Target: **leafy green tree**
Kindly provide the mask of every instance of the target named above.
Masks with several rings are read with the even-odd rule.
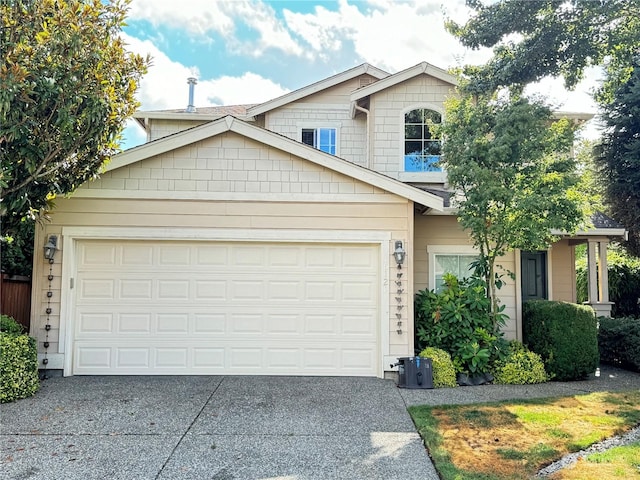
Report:
[[[488,285],[494,316],[500,312],[496,292],[502,282],[496,270],[496,260],[510,250],[517,248],[528,250],[544,249],[555,239],[551,230],[573,232],[584,223],[586,205],[584,197],[576,188],[579,180],[575,163],[570,154],[575,127],[568,119],[554,119],[551,110],[540,101],[521,98],[499,98],[487,95],[480,96],[463,95],[449,98],[445,104],[446,120],[440,128],[444,138],[442,163],[448,174],[450,186],[461,194],[454,200],[459,209],[458,218],[463,228],[468,231],[479,252],[481,269]]]
[[[11,275],[16,275],[31,276],[32,272],[33,256],[34,228],[36,221],[25,220],[17,224],[11,235],[4,235],[0,240],[0,246],[1,268],[2,272]]]
[[[118,149],[118,141],[126,119],[134,112],[138,104],[134,97],[141,77],[146,71],[149,61],[127,51],[120,35],[130,0],[5,0],[0,3],[1,18],[0,41],[2,61],[0,72],[0,155],[2,170],[0,177],[0,208],[3,235],[10,234],[24,217],[35,219],[55,196],[70,192],[86,181],[96,176],[104,164]]]
[[[631,78],[615,91],[612,102],[606,105],[603,117],[605,128],[602,142],[595,150],[597,163],[603,182],[608,212],[629,231],[629,240],[623,244],[632,255],[640,256],[640,57],[634,63]]]
[[[600,95],[607,97],[614,88],[628,78],[632,59],[640,47],[640,2],[633,0],[588,1],[582,0],[505,0],[500,2],[475,0],[467,0],[466,4],[474,10],[474,14],[463,26],[448,20],[447,27],[464,45],[472,48],[493,47],[494,57],[484,66],[467,68],[466,72],[473,79],[468,86],[472,92],[493,92],[501,87],[520,86],[537,81],[546,76],[563,76],[568,89],[574,87],[582,77],[586,67],[606,64],[609,74],[609,81]]]

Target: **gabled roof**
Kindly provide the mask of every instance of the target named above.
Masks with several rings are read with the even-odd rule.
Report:
[[[146,130],[148,121],[150,119],[177,120],[195,121],[199,122],[216,120],[225,116],[230,115],[243,118],[243,119],[249,121],[253,119],[247,115],[247,110],[258,104],[245,104],[243,105],[213,106],[197,108],[195,112],[188,112],[184,109],[171,109],[148,111],[137,111],[133,114],[133,118]]]
[[[274,99],[255,106],[249,109],[247,114],[251,116],[255,116],[285,105],[321,91],[365,74],[370,75],[379,80],[389,77],[390,74],[367,63],[358,66],[304,87]]]
[[[431,76],[439,79],[454,86],[458,85],[456,77],[442,69],[425,62],[419,64],[391,75],[367,86],[360,88],[352,93],[350,99],[353,102],[398,84],[405,81],[423,74]]]
[[[593,226],[577,232],[573,235],[577,237],[594,236],[621,237],[626,240],[628,237],[628,232],[622,224],[601,212],[595,212],[591,215],[590,220],[592,225]],[[552,234],[557,235],[566,235],[566,233],[558,230],[552,230]]]
[[[227,117],[167,136],[128,150],[113,157],[111,161],[107,166],[106,171],[111,171],[176,149],[230,131],[299,157],[323,167],[356,179],[386,191],[439,211],[443,210],[443,202],[442,198],[386,176],[275,133],[248,123],[231,116]]]

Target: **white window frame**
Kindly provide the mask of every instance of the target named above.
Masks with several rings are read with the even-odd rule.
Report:
[[[441,172],[404,172],[405,126],[405,115],[409,112],[418,109],[425,109],[432,110],[439,113],[443,123],[445,119],[443,107],[432,103],[418,103],[410,106],[401,111],[399,119],[400,126],[399,130],[401,137],[399,140],[399,179],[402,181],[417,181],[439,183],[446,183],[447,177],[444,167]]]
[[[436,273],[435,269],[436,263],[435,259],[437,255],[479,255],[478,249],[470,245],[427,245],[428,261],[429,283],[428,290],[434,290],[436,287]]]
[[[303,129],[334,129],[336,134],[335,139],[336,144],[335,149],[335,156],[340,156],[340,135],[341,123],[339,122],[313,121],[315,122],[300,122],[296,124],[297,141],[302,143],[302,133]]]

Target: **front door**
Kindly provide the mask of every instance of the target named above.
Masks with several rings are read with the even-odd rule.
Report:
[[[547,299],[547,274],[546,270],[547,254],[543,251],[529,252],[521,251],[522,301],[541,299]]]

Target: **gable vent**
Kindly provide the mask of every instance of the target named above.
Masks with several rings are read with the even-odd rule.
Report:
[[[373,78],[369,77],[360,77],[359,80],[359,88],[361,88],[371,84],[374,82]]]

